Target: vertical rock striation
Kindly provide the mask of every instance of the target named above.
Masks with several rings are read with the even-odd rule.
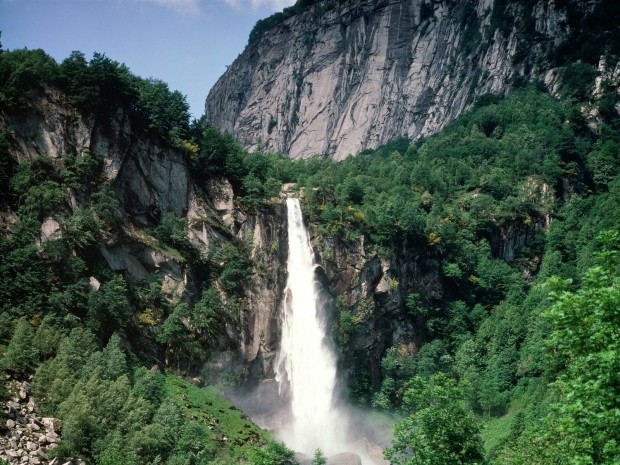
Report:
[[[542,79],[550,72],[549,56],[569,34],[566,3],[585,12],[598,2],[557,2],[553,0],[530,0],[523,2],[492,0],[361,0],[348,1],[322,0],[303,8],[295,6],[296,14],[279,16],[268,25],[259,23],[251,35],[249,44],[212,89],[206,101],[206,117],[218,128],[231,132],[249,149],[262,148],[287,154],[293,158],[303,158],[316,154],[340,159],[400,137],[415,138],[436,132],[467,109],[478,96],[489,92],[502,93],[519,83]],[[546,77],[551,87],[556,76],[552,73]]]

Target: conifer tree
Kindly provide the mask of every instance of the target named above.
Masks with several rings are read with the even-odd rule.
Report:
[[[0,367],[9,372],[18,375],[24,375],[32,371],[35,366],[36,362],[37,353],[33,345],[33,341],[34,331],[28,320],[22,317],[17,323],[11,340],[0,362]]]

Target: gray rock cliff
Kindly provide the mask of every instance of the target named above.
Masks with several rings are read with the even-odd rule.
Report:
[[[281,200],[276,198],[267,207],[250,212],[241,210],[235,202],[233,190],[228,180],[216,178],[203,182],[192,177],[184,154],[156,136],[132,126],[130,110],[119,107],[104,120],[83,114],[73,107],[63,93],[53,88],[48,88],[31,98],[27,111],[0,115],[0,128],[10,139],[9,155],[17,163],[48,157],[56,169],[61,169],[66,153],[78,157],[88,152],[102,158],[105,181],[113,190],[118,203],[115,213],[118,228],[97,245],[102,261],[112,270],[126,273],[139,282],[155,274],[167,299],[174,303],[193,299],[192,291],[201,286],[200,277],[192,275],[192,267],[172,251],[160,245],[153,236],[153,229],[163,214],[171,213],[188,221],[188,240],[203,257],[208,257],[214,247],[234,240],[243,242],[249,252],[252,266],[250,283],[239,306],[238,325],[227,329],[239,344],[223,357],[234,361],[233,369],[255,379],[273,376],[273,360],[279,338],[278,313],[283,288],[286,258],[286,216]],[[62,237],[64,224],[70,214],[44,218],[40,228],[38,244]],[[88,201],[73,191],[69,193],[68,213],[73,213],[86,206]],[[157,328],[139,326],[146,336]],[[226,302],[228,296],[220,288],[222,301]],[[10,212],[3,212],[5,217],[11,218]],[[148,347],[146,341],[135,342]]]
[[[476,97],[486,93],[502,93],[521,83],[542,79],[552,90],[558,79],[548,57],[570,33],[565,2],[542,0],[507,2],[496,0],[360,0],[350,1],[325,0],[317,2],[260,33],[254,32],[247,47],[214,86],[206,100],[206,116],[214,125],[235,135],[246,148],[280,152],[295,158],[304,158],[316,154],[340,159],[404,136],[413,139],[436,132],[470,107]],[[574,8],[585,13],[598,2],[570,1]]]

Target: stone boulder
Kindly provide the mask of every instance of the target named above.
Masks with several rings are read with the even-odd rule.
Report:
[[[8,391],[13,395],[13,400],[10,400],[2,407],[8,418],[5,424],[6,428],[5,434],[0,437],[0,460],[12,465],[62,465],[66,462],[71,465],[85,465],[83,461],[75,459],[69,461],[57,459],[49,461],[48,453],[60,440],[59,434],[61,427],[61,421],[55,418],[39,416],[35,399],[30,396],[30,386],[27,382],[11,380],[7,385]]]

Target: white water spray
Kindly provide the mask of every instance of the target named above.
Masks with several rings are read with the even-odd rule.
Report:
[[[346,417],[336,404],[337,373],[336,368],[336,354],[326,335],[325,315],[318,299],[317,284],[314,278],[314,260],[308,234],[304,226],[299,201],[295,199],[287,199],[289,248],[288,265],[288,277],[282,325],[281,349],[276,371],[280,392],[287,391],[291,398],[292,422],[280,430],[280,436],[290,448],[311,456],[318,447],[327,455],[342,452],[345,447],[348,427]]]

